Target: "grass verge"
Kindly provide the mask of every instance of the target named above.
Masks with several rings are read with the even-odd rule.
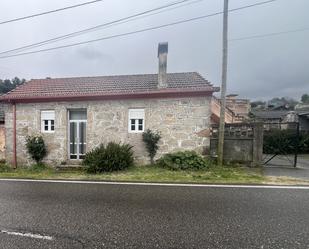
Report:
[[[191,171],[173,171],[153,166],[149,166],[133,167],[124,171],[92,175],[94,174],[86,174],[83,170],[68,172],[59,171],[55,169],[46,167],[38,167],[34,166],[29,168],[19,168],[14,170],[6,166],[0,166],[0,178],[36,179],[48,179],[83,180],[116,181],[141,182],[151,182],[174,183],[208,183],[212,184],[216,183],[223,184],[294,184],[309,184],[309,181],[300,181],[296,179],[283,177],[271,177],[263,176],[261,169],[252,169],[240,167],[212,167],[207,170]]]

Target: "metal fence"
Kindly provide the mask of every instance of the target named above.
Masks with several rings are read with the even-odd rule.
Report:
[[[290,166],[296,167],[297,163],[298,155],[300,151],[300,136],[299,123],[264,123],[263,153],[263,164],[266,166]]]

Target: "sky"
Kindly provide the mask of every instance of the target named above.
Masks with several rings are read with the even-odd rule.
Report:
[[[171,27],[69,48],[16,57],[0,59],[0,79],[18,77],[27,79],[53,77],[97,76],[105,75],[158,73],[157,47],[159,42],[169,42],[168,72],[186,72],[197,71],[215,86],[221,86],[222,42],[222,14],[200,20]],[[286,96],[299,99],[303,93],[309,93],[309,30],[254,39],[229,41],[227,93],[238,93],[240,97],[261,100]],[[108,22],[171,3],[177,0],[105,0],[100,2],[77,8],[16,22],[0,25],[1,41],[0,52],[37,42]],[[305,28],[309,28],[309,0],[278,0],[270,3],[229,13],[229,40],[245,37]],[[193,4],[133,21],[44,46],[36,49],[46,48],[89,40],[164,24],[181,20],[223,11],[223,0],[200,0]],[[24,16],[85,2],[88,0],[0,0],[1,15],[0,22]],[[229,0],[230,9],[261,2],[266,0]]]

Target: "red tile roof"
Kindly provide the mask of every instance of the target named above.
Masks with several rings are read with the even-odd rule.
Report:
[[[199,74],[195,72],[191,72],[187,73],[171,73],[167,75],[168,88],[160,89],[157,88],[158,80],[158,74],[130,75],[107,76],[93,77],[60,78],[50,79],[34,79],[29,81],[6,94],[0,97],[0,101],[22,102],[26,100],[29,102],[33,101],[46,100],[50,101],[55,100],[64,100],[68,99],[75,100],[94,97],[118,96],[119,98],[127,96],[133,97],[142,94],[145,96],[153,94],[196,92],[207,92],[211,94],[219,89],[213,86]]]

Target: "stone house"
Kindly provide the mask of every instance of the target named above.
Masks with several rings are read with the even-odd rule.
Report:
[[[144,162],[148,159],[142,139],[142,132],[147,129],[160,131],[162,135],[158,156],[170,152],[181,150],[195,150],[202,152],[209,143],[208,132],[211,114],[210,103],[213,93],[219,89],[213,86],[199,74],[195,72],[183,73],[166,73],[167,44],[159,44],[159,74],[124,75],[114,76],[43,79],[31,80],[5,95],[0,97],[1,102],[5,103],[6,160],[16,166],[17,164],[26,165],[32,163],[26,151],[25,140],[28,135],[42,134],[49,150],[45,161],[54,165],[65,164],[74,164],[84,158],[86,152],[102,143],[113,141],[125,143],[129,143],[134,146],[134,151],[137,162]]]

